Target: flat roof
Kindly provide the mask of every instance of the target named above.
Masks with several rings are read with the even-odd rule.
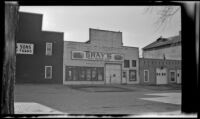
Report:
[[[105,30],[92,28],[89,28],[89,30],[94,30],[101,31],[110,32],[119,33],[123,33],[121,31],[117,31]]]

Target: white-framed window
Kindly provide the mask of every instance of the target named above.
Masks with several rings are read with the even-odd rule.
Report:
[[[51,56],[52,54],[52,43],[48,42],[46,44],[46,54],[47,56]]]
[[[144,82],[149,82],[149,70],[144,70]]]
[[[175,70],[170,70],[170,81],[172,82],[176,82],[176,74]]]
[[[52,79],[52,66],[45,66],[45,79]]]

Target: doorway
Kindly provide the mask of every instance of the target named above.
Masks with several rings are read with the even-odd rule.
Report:
[[[117,64],[107,64],[105,65],[106,77],[106,81],[105,79],[106,84],[121,84],[122,80],[121,82],[121,65]]]

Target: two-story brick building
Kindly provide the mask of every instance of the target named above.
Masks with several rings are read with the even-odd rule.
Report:
[[[70,84],[135,84],[139,83],[139,74],[138,70],[139,60],[138,62],[139,54],[139,50],[137,47],[133,47],[123,46],[122,39],[122,32],[109,31],[105,30],[94,29],[90,28],[89,31],[89,41],[85,42],[79,42],[65,41],[64,44],[63,68],[63,83],[67,85]]]
[[[167,84],[174,83],[181,84],[181,63],[182,59],[181,52],[181,32],[179,32],[179,35],[167,38],[163,38],[161,37],[152,43],[148,45],[143,48],[143,58],[139,58],[139,65],[140,83],[143,84]]]
[[[161,59],[162,59],[166,58],[164,59],[177,60],[181,60],[182,58],[181,53],[182,55],[181,50],[182,52],[181,47],[181,32],[180,30],[179,35],[174,36],[167,38],[163,38],[161,37],[159,38],[155,41],[146,46],[142,49],[143,51],[143,58]]]
[[[62,72],[63,60],[63,34],[62,32],[42,31],[42,14],[20,12],[19,15],[19,27],[16,36],[16,83],[53,83],[62,84],[62,80],[63,76]]]

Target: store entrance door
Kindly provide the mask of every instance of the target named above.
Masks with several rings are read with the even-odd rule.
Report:
[[[105,72],[106,70],[106,84],[121,84],[121,65],[115,64],[106,64],[105,68],[106,68]]]

